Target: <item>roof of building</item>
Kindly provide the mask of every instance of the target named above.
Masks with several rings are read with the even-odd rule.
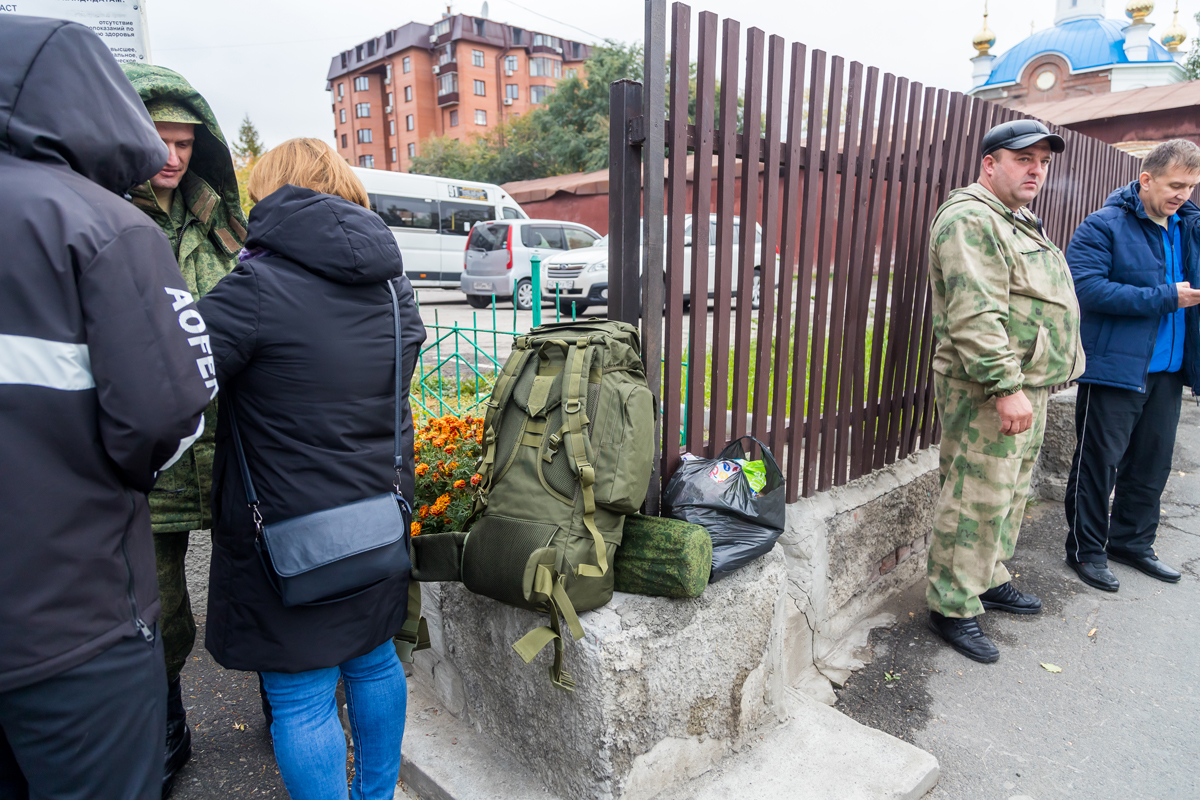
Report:
[[[606,194],[609,189],[608,169],[593,172],[569,174],[529,180],[505,183],[501,187],[518,203],[533,202],[545,200],[560,192],[578,195],[587,195]]]
[[[1134,89],[1120,92],[1100,94],[1054,102],[1033,104],[1020,108],[1023,113],[1060,125],[1068,125],[1087,121],[1167,110],[1200,106],[1200,81],[1186,81],[1167,85]]]
[[[1064,56],[1074,72],[1116,64],[1174,62],[1171,54],[1157,41],[1150,39],[1148,56],[1145,62],[1130,62],[1124,50],[1126,22],[1108,19],[1078,19],[1036,32],[999,57],[994,61],[990,77],[982,86],[1013,83],[1019,79],[1022,68],[1033,58],[1041,53],[1054,52]]]

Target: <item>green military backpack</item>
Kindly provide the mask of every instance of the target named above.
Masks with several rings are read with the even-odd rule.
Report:
[[[469,533],[432,534],[413,538],[413,576],[418,581],[461,580],[469,590],[515,607],[550,613],[549,625],[535,629],[512,646],[528,664],[550,641],[555,643],[555,658],[549,673],[554,684],[569,691],[575,684],[563,670],[562,617],[575,641],[584,635],[576,613],[600,607],[611,599],[614,585],[613,556],[621,541],[624,516],[638,511],[645,498],[651,471],[656,404],[646,381],[638,330],[629,324],[602,319],[546,324],[517,339],[487,405],[479,488]]]

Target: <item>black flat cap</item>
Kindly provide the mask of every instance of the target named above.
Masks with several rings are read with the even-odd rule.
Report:
[[[1063,138],[1050,132],[1044,124],[1032,119],[1020,119],[996,125],[984,135],[982,143],[982,155],[986,156],[999,149],[1020,150],[1047,139],[1053,153],[1061,153],[1066,149]]]

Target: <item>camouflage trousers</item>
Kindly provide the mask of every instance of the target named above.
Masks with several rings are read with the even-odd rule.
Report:
[[[163,641],[168,683],[178,677],[193,648],[196,636],[196,624],[192,613],[186,580],[185,561],[190,534],[186,532],[154,533],[161,615],[159,629]]]
[[[1031,474],[1043,440],[1049,388],[1025,388],[1035,416],[1030,430],[1015,436],[1002,436],[995,398],[986,399],[981,384],[956,380],[935,372],[935,389],[942,430],[940,457],[941,492],[936,506],[927,565],[927,600],[929,608],[948,617],[969,618],[985,613],[978,595],[1011,579],[1003,562],[1013,555],[1027,500]]]

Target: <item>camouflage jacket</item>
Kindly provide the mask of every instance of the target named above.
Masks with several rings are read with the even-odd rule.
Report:
[[[932,369],[951,378],[980,383],[988,396],[1007,396],[1023,388],[1051,386],[1077,378],[1084,370],[1085,358],[1079,333],[1080,312],[1071,275],[1061,250],[1045,236],[1038,219],[1026,208],[1013,213],[982,185],[976,183],[953,192],[938,210],[931,228],[929,277],[933,296],[933,328],[938,341]]]
[[[207,293],[237,265],[237,255],[246,237],[246,222],[241,208],[232,156],[208,103],[181,76],[166,68],[143,65],[122,66],[144,102],[165,97],[187,105],[206,125],[197,127],[193,157],[175,195],[173,213],[161,210],[148,183],[131,190],[132,202],[160,225],[171,243],[185,281],[196,299]],[[217,415],[215,399],[205,411],[205,433],[175,465],[160,474],[149,497],[153,532],[183,532],[211,527],[211,485]]]

